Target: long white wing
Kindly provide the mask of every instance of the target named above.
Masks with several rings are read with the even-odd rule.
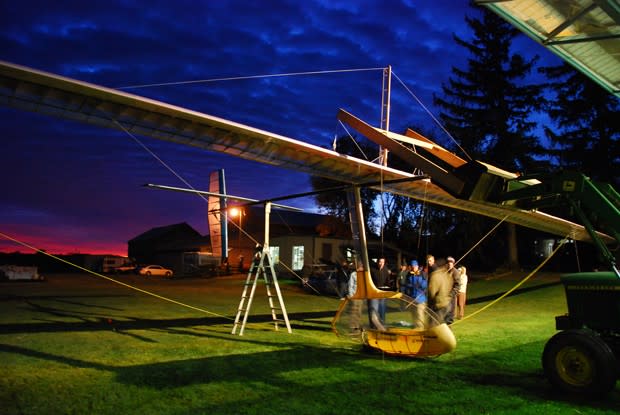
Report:
[[[205,114],[124,92],[64,77],[6,62],[0,60],[0,104],[7,106],[116,129],[124,129],[135,134],[205,149],[347,183],[357,184],[384,181],[383,190],[459,210],[483,215],[501,220],[508,216],[507,221],[554,234],[564,236],[568,235],[577,240],[590,240],[589,236],[582,226],[541,212],[532,212],[495,204],[458,199],[431,182],[419,181],[388,183],[393,180],[416,177],[411,173],[385,167],[297,140]]]

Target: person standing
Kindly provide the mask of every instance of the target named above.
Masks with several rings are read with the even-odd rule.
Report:
[[[371,323],[378,329],[382,330],[383,325],[385,325],[386,309],[386,299],[370,299],[368,302],[368,310]],[[380,257],[377,262],[377,267],[372,269],[371,277],[376,288],[383,290],[390,290],[389,284],[391,275],[390,271],[387,267],[385,257]]]
[[[397,290],[402,293],[405,294],[409,295],[407,288],[408,280],[409,273],[410,271],[408,267],[405,263],[403,263],[398,274],[397,281]]]
[[[405,295],[409,295],[410,288],[408,284],[409,270],[410,270],[406,263],[401,263],[400,270],[397,275],[396,280],[396,290],[401,293]],[[406,309],[406,301],[400,303],[400,310],[403,311]]]
[[[430,275],[428,281],[428,307],[435,312],[438,324],[445,323],[450,307],[452,283],[450,275],[448,271],[448,266],[444,261],[436,266],[435,270]]]
[[[429,254],[426,257],[426,262],[425,267],[422,269],[429,278],[431,274],[436,268],[435,258],[433,255]]]
[[[357,290],[357,284],[358,274],[363,276],[364,270],[363,266],[358,263],[357,267],[350,274],[348,282],[347,295],[351,304],[349,308],[349,327],[351,335],[359,335],[362,330],[361,326],[362,300],[358,299],[351,299],[355,294]]]
[[[450,256],[447,259],[447,270],[451,284],[450,295],[449,309],[446,315],[445,322],[448,324],[452,324],[454,321],[455,311],[455,307],[457,295],[460,289],[460,273],[455,266],[455,259]]]
[[[457,318],[460,319],[464,318],[464,313],[466,301],[466,294],[468,279],[467,271],[465,266],[461,266],[459,269],[460,277],[460,286],[459,290],[457,294],[457,306],[456,310],[457,314]]]
[[[345,259],[342,263],[336,266],[336,271],[337,293],[341,299],[345,299],[347,294],[350,276],[351,268],[348,262]]]
[[[377,262],[377,268],[374,269],[373,282],[378,289],[385,290],[390,290],[391,271],[388,269],[385,257],[380,257]]]
[[[414,260],[410,262],[411,268],[409,272],[408,281],[408,287],[409,295],[414,299],[413,321],[416,327],[421,328],[426,328],[426,314],[427,296],[428,282],[426,276],[422,270],[421,270],[417,261]]]
[[[359,265],[355,269],[351,271],[349,277],[347,287],[347,297],[351,297],[356,294],[357,288],[357,274],[362,272],[363,274],[364,270],[363,266]]]

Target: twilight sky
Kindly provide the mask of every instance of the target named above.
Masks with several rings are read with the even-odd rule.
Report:
[[[431,98],[450,77],[452,67],[466,68],[466,52],[453,41],[453,33],[468,40],[471,36],[464,19],[477,13],[465,0],[410,0],[388,1],[354,0],[174,1],[24,1],[0,3],[0,59],[159,100],[323,146],[329,147],[334,136],[347,134],[335,119],[340,107],[376,126],[380,122],[382,66],[392,65],[394,71],[391,122],[391,130],[398,132],[413,124],[432,131],[433,120],[408,92],[412,92],[437,115]],[[2,124],[0,232],[52,253],[126,253],[128,240],[153,227],[186,222],[203,234],[207,232],[206,201],[196,196],[143,188],[145,183],[187,187],[128,134],[0,106]],[[225,168],[228,193],[260,199],[312,190],[307,175],[139,136],[139,140],[195,188],[208,190],[208,175],[214,169]],[[518,45],[528,59],[538,53],[548,64],[560,62],[525,37]],[[0,252],[33,252],[0,236]],[[314,210],[312,200],[290,200],[290,204]],[[257,77],[262,75],[323,72],[304,76]],[[254,77],[241,80],[212,80],[236,77]]]

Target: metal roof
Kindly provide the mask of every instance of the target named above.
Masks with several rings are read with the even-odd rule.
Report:
[[[486,6],[545,47],[555,53],[616,96],[620,98],[620,4],[618,0],[477,0],[476,4]]]

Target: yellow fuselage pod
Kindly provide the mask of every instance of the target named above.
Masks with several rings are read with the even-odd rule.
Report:
[[[447,324],[443,323],[432,327],[420,328],[387,327],[385,330],[365,329],[360,333],[362,342],[370,347],[383,351],[387,354],[414,357],[427,357],[438,356],[453,351],[456,347],[456,338]],[[332,330],[337,333],[336,325],[348,300],[389,299],[402,299],[403,293],[379,290],[374,284],[369,271],[357,271],[357,291],[346,301],[342,302],[332,322]]]
[[[374,330],[367,330],[364,334],[364,343],[373,348],[381,350],[387,354],[408,356],[415,357],[427,357],[436,356],[453,351],[456,347],[456,339],[450,328],[444,323],[427,329],[417,329],[389,328],[384,331]]]

